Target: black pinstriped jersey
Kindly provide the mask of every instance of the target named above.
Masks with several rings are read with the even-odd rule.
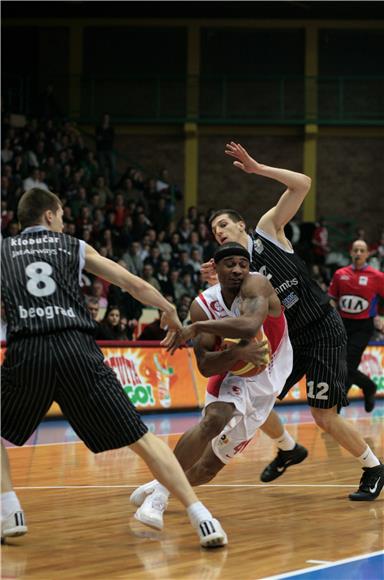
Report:
[[[7,238],[2,242],[2,264],[1,279],[2,299],[4,303],[7,319],[7,339],[17,336],[25,336],[45,334],[67,329],[77,329],[92,332],[96,326],[89,313],[79,285],[80,255],[80,241],[76,238],[61,233],[57,233],[38,227],[26,229],[21,235]]]
[[[328,296],[310,277],[305,264],[294,252],[283,248],[284,247],[257,228],[249,238],[248,250],[251,256],[251,270],[260,272],[269,279],[285,309],[285,315],[287,319],[290,337],[293,338],[306,326],[322,319],[331,308]]]

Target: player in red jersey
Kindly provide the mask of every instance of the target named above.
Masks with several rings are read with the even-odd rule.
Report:
[[[384,273],[373,268],[366,263],[369,253],[367,243],[363,240],[357,240],[352,243],[351,252],[352,264],[337,270],[333,277],[328,291],[329,295],[335,302],[343,321],[348,336],[347,351],[348,373],[346,387],[347,392],[354,383],[363,390],[365,403],[365,410],[370,413],[375,405],[376,385],[368,376],[358,370],[362,355],[372,335],[374,328],[374,319],[377,313],[377,302],[379,296],[384,297]]]

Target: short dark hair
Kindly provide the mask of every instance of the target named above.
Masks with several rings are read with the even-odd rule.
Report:
[[[242,221],[246,224],[245,220],[239,212],[233,209],[229,209],[226,208],[215,211],[210,217],[209,220],[209,225],[211,229],[212,227],[212,223],[215,219],[221,215],[228,215],[231,220],[236,223]]]
[[[35,225],[39,225],[41,221],[42,216],[45,211],[50,210],[55,213],[62,205],[58,196],[51,192],[40,188],[32,188],[23,194],[18,203],[17,212],[18,219],[22,229]]]

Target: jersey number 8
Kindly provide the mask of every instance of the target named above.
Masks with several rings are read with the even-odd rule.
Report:
[[[27,287],[28,292],[34,296],[39,297],[43,297],[48,296],[54,293],[56,289],[56,282],[50,276],[52,273],[53,269],[51,265],[45,262],[33,262],[26,267],[25,272],[28,278]]]

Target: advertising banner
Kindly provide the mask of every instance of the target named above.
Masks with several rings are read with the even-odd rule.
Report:
[[[101,347],[106,363],[113,369],[124,390],[134,404],[140,411],[153,412],[162,410],[193,409],[204,405],[207,378],[202,376],[199,372],[193,350],[189,348],[180,349],[172,356],[159,346],[141,346],[145,343],[134,343],[128,346],[116,344]],[[377,384],[377,397],[384,397],[384,345],[378,344],[371,344],[364,352],[359,369],[369,376]],[[290,391],[284,399],[283,403],[292,403],[307,402],[305,381],[303,377]],[[349,392],[349,399],[362,397],[362,392],[357,386],[353,386]],[[54,403],[47,415],[60,415],[60,408]],[[1,347],[1,363],[5,352],[5,347]]]

